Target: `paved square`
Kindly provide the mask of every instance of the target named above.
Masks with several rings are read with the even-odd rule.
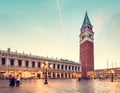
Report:
[[[67,80],[63,79],[65,80],[60,80],[56,79],[58,80],[49,80],[48,83],[50,84],[44,85],[44,80],[22,80],[21,82],[21,86],[19,87],[10,88],[9,85],[9,81],[7,80],[0,80],[0,93],[120,93],[120,82],[107,82],[96,80],[81,80],[79,83],[78,81],[74,79]]]

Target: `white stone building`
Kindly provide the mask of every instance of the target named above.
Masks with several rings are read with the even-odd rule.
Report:
[[[44,78],[45,68],[41,66],[46,62],[48,62],[48,63],[51,67],[52,68],[48,67],[47,68],[47,74],[49,78],[59,78],[63,79],[68,78],[76,78],[80,77],[81,67],[79,63],[75,63],[75,62],[63,59],[57,59],[45,57],[30,55],[32,54],[17,53],[17,50],[16,52],[12,52],[9,47],[7,51],[1,50],[0,51],[0,77],[2,78],[9,77],[9,75],[12,75],[17,76],[15,75],[20,74],[22,78]]]

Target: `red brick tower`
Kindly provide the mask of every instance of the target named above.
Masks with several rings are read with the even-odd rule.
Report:
[[[94,40],[93,35],[94,37],[94,32],[92,30],[93,26],[92,26],[88,16],[87,13],[86,11],[85,16],[82,26],[80,30],[80,37],[79,35],[80,39],[80,60],[82,67],[81,71],[82,69],[82,78],[87,78],[87,72],[90,71],[94,71]]]

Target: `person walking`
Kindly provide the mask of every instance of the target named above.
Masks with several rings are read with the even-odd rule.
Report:
[[[15,85],[15,80],[14,76],[12,77],[10,77],[9,82],[10,82],[9,86],[13,88]]]
[[[13,76],[9,75],[9,86],[11,86],[11,83],[12,77]]]
[[[16,80],[16,87],[19,87],[20,85],[20,75],[17,75]]]

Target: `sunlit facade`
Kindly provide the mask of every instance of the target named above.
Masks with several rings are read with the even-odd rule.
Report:
[[[99,69],[92,71],[87,72],[87,76],[88,78],[97,79],[109,79],[110,80],[113,74],[113,77],[116,82],[117,81],[119,80],[120,82],[120,67],[115,67],[117,68],[109,68],[103,69]]]
[[[49,78],[54,79],[60,78],[61,79],[76,78],[80,77],[80,71],[81,73],[80,69],[81,71],[80,66],[80,64],[75,62],[64,59],[51,58],[38,56],[33,55],[29,54],[20,53],[14,52],[11,51],[9,47],[7,51],[1,50],[0,51],[0,77],[3,78],[9,77],[9,75],[12,75],[17,76],[15,75],[20,74],[22,78],[44,78],[45,69],[42,67],[43,63],[47,61],[49,65],[50,64],[52,65],[47,69],[48,73],[47,73]]]

